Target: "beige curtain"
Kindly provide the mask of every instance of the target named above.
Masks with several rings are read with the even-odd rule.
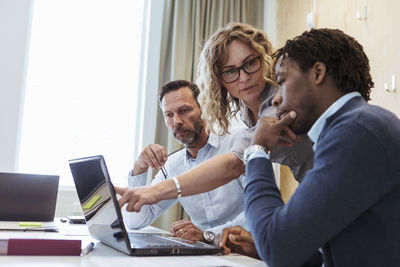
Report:
[[[196,80],[197,68],[199,57],[203,43],[219,28],[230,22],[242,22],[250,24],[259,28],[263,28],[263,4],[264,0],[166,0],[164,8],[160,64],[160,88],[163,84],[172,80],[183,79],[194,82]],[[165,125],[161,111],[159,110],[157,118],[157,132],[155,142],[166,147],[169,153],[181,147],[179,145],[169,133]],[[182,218],[184,215],[180,206],[170,208],[169,212],[158,219],[154,225],[165,229],[169,229],[171,222]]]

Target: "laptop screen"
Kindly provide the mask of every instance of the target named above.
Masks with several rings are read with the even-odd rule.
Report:
[[[90,198],[95,193],[98,188],[105,184],[105,179],[98,161],[81,161],[76,168],[71,168],[72,175],[78,177],[86,177],[83,179],[77,179],[74,181],[76,186],[79,199],[84,202]]]
[[[103,156],[99,156],[70,160],[69,163],[82,209],[90,232],[93,237],[110,246],[128,254],[130,253],[130,248],[129,241],[125,236],[126,231],[123,224],[121,226],[122,216],[118,206],[117,200],[112,186],[108,186],[111,182]]]
[[[54,217],[58,190],[59,176],[53,175],[31,174],[0,172],[0,221],[53,221]]]

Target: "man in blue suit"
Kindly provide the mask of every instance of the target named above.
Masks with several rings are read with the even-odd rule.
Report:
[[[272,123],[267,119],[260,120],[250,147],[245,152],[247,185],[245,191],[245,201],[246,215],[259,256],[270,266],[301,266],[318,248],[322,251],[325,266],[400,266],[400,121],[394,114],[382,108],[367,104],[373,83],[370,73],[369,61],[360,44],[353,38],[339,30],[323,29],[313,29],[291,40],[275,54],[277,59],[276,70],[279,92],[273,103],[278,107],[278,120]],[[291,145],[293,138],[306,133],[314,143],[314,165],[287,204],[283,202],[276,184],[268,154],[268,150],[278,145]]]

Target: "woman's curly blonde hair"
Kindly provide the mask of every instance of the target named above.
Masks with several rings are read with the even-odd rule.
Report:
[[[196,82],[200,89],[199,102],[202,107],[202,116],[211,131],[220,135],[228,133],[231,118],[242,108],[242,102],[237,98],[232,96],[222,84],[220,76],[221,69],[228,59],[228,45],[234,40],[240,40],[246,44],[260,55],[262,59],[261,64],[265,81],[270,84],[274,84],[275,77],[272,57],[273,49],[264,31],[247,24],[239,23],[229,23],[228,25],[216,31],[205,44],[200,55],[198,67],[198,78]],[[218,133],[214,128],[216,125],[219,130]]]

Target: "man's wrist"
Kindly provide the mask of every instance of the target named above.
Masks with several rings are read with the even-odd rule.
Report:
[[[148,169],[148,167],[144,168],[140,167],[138,163],[136,162],[134,165],[133,172],[132,170],[132,175],[135,176],[143,173],[147,171]]]
[[[268,151],[266,147],[259,145],[255,144],[245,149],[244,154],[244,164],[247,165],[247,163],[249,160],[251,155],[256,152],[259,151],[265,151],[263,152],[268,153]]]
[[[201,231],[201,240],[198,240],[205,243],[206,243],[206,241],[204,237],[204,231]]]
[[[255,145],[259,145],[264,147],[266,152],[270,151],[269,150],[268,146],[266,146],[265,141],[263,143],[263,140],[258,140],[257,137],[255,136],[257,138],[254,138],[251,140],[251,144],[252,146]]]

